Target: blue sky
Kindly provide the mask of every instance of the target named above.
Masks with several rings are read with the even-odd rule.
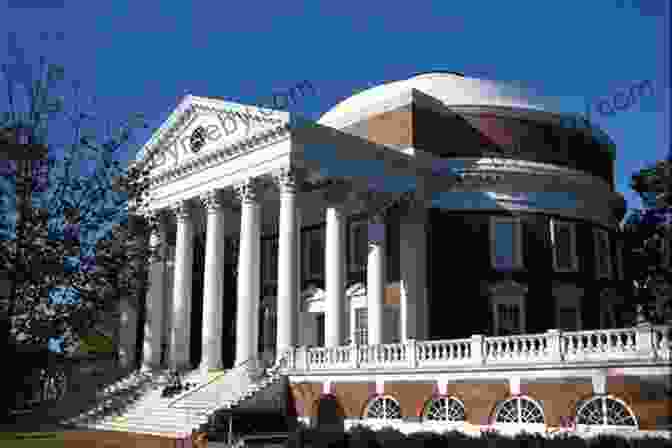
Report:
[[[617,145],[616,183],[631,207],[641,204],[627,186],[631,172],[667,155],[670,147],[669,2],[662,0],[610,0],[547,2],[440,2],[386,3],[382,9],[379,2],[283,2],[264,4],[217,2],[198,3],[143,1],[85,2],[57,0],[11,1],[0,8],[3,29],[14,32],[29,61],[36,61],[40,54],[65,66],[66,79],[81,79],[84,92],[97,96],[97,110],[116,120],[132,112],[145,112],[152,128],[138,137],[139,145],[163,122],[185,93],[250,102],[289,88],[301,80],[310,80],[319,93],[289,108],[315,120],[354,89],[386,81],[404,79],[419,71],[452,70],[471,76],[514,82],[558,98],[563,112],[584,112],[586,100],[609,99],[635,82],[650,80],[654,83],[654,95],[639,98],[629,109],[604,117],[594,110],[590,117],[612,137]],[[63,40],[40,41],[40,32],[63,33]],[[0,60],[7,60],[7,46],[0,41]]]
[[[317,90],[317,96],[304,98],[288,109],[314,120],[357,88],[408,78],[414,74],[436,70],[458,71],[470,76],[512,82],[558,98],[560,111],[585,113],[586,102],[610,98],[637,82],[652,80],[655,94],[639,98],[630,108],[605,117],[593,110],[590,118],[610,135],[617,145],[616,189],[624,194],[630,208],[642,205],[628,185],[632,172],[666,156],[670,150],[670,70],[669,2],[665,0],[590,0],[494,2],[476,1],[446,2],[295,2],[187,2],[131,1],[10,0],[0,5],[0,61],[9,61],[5,33],[13,30],[28,62],[36,64],[40,55],[65,67],[66,80],[80,79],[84,93],[96,96],[96,111],[115,121],[135,112],[145,113],[151,128],[139,134],[134,150],[139,148],[187,93],[252,103],[308,79]],[[53,126],[52,139],[65,138],[66,125]],[[123,162],[134,159],[135,152],[122,155]],[[1,95],[0,106],[6,111],[6,96]]]

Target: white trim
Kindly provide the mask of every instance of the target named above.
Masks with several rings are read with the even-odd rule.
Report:
[[[605,278],[610,279],[612,278],[612,267],[611,250],[610,246],[609,235],[607,231],[599,228],[593,229],[595,256],[595,270],[597,279]],[[609,261],[606,264],[607,268],[606,272],[601,271],[601,266],[600,259],[603,257]],[[600,241],[602,238],[606,243],[606,254],[600,253]]]
[[[576,244],[576,223],[564,221],[553,218],[550,221],[553,265],[555,272],[578,272],[578,260]],[[571,266],[567,268],[559,267],[557,257],[556,226],[560,228],[564,227],[569,228],[570,236],[570,260]]]
[[[510,269],[522,269],[523,265],[522,254],[523,254],[522,241],[522,225],[520,218],[514,217],[491,216],[490,219],[489,233],[490,239],[490,254],[491,266],[495,269],[508,269],[508,266],[498,266],[496,262],[496,228],[497,224],[513,224],[513,252],[512,256],[513,260],[513,265]]]
[[[525,295],[527,291],[527,287],[512,281],[502,281],[489,288],[492,304],[494,333],[495,337],[500,335],[500,327],[501,317],[499,314],[499,305],[518,306],[519,326],[519,334],[525,334]]]
[[[288,373],[288,381],[293,384],[302,383],[320,383],[329,380],[339,383],[355,383],[374,382],[377,377],[384,376],[386,382],[435,382],[439,373],[448,381],[473,380],[489,380],[508,384],[510,376],[519,376],[522,381],[534,383],[537,379],[545,379],[550,381],[574,378],[589,378],[595,375],[603,374],[604,370],[609,368],[609,363],[595,362],[584,366],[568,369],[559,362],[556,366],[550,365],[536,367],[532,364],[520,366],[519,368],[491,366],[487,368],[449,369],[438,369],[423,371],[408,369],[391,369],[387,372],[369,373],[362,369],[356,369],[328,374],[321,372],[311,375],[295,375]],[[656,376],[666,378],[672,375],[672,365],[642,365],[637,363],[625,367],[620,361],[612,364],[625,376]]]

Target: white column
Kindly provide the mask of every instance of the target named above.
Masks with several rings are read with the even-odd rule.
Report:
[[[156,251],[150,261],[149,284],[146,300],[146,317],[144,331],[143,354],[143,370],[159,368],[161,363],[161,355],[164,321],[164,303],[166,299],[165,276],[165,259],[167,252],[167,227],[164,215],[158,215],[158,229],[154,230],[150,236],[150,246]]]
[[[298,325],[295,326],[294,331],[294,338],[297,346],[305,345],[305,341],[301,337],[301,333],[298,327],[301,325],[302,321],[300,317],[303,309],[303,304],[301,298],[302,288],[301,281],[302,275],[301,268],[302,270],[301,259],[302,250],[301,243],[301,218],[302,220],[301,209],[298,196],[296,197],[297,205],[295,208],[296,212],[296,266],[297,266],[296,273],[296,292],[295,302]]]
[[[284,170],[274,177],[280,191],[279,242],[278,265],[278,274],[277,321],[277,332],[276,353],[280,354],[286,350],[296,345],[297,303],[298,286],[296,282],[298,266],[297,248],[296,203],[296,193],[297,183],[296,174],[288,170]]]
[[[173,321],[171,339],[171,367],[179,369],[191,368],[189,347],[190,339],[190,330],[192,282],[193,252],[193,224],[190,204],[184,200],[172,206],[177,220],[177,230],[173,297]]]
[[[344,247],[345,219],[343,211],[338,205],[331,203],[326,211],[326,230],[325,265],[326,287],[325,346],[330,347],[341,346],[344,342],[344,313],[345,291],[345,252]]]
[[[368,339],[369,345],[381,344],[383,335],[382,329],[383,323],[383,308],[386,279],[386,275],[385,231],[384,220],[382,216],[378,215],[372,218],[369,223],[368,230],[369,249],[367,263],[367,297],[368,319]]]
[[[260,284],[260,252],[261,208],[257,200],[258,185],[251,179],[235,187],[241,201],[241,220],[238,271],[236,331],[236,357],[235,366],[252,358],[257,358],[258,322]]]
[[[215,190],[207,193],[201,198],[207,213],[207,220],[204,276],[203,309],[202,354],[201,369],[222,369],[222,346],[223,330],[222,326],[224,274],[224,239],[225,211],[220,190]]]

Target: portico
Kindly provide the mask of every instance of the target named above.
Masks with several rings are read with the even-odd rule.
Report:
[[[301,300],[301,228],[322,222],[326,225],[324,247],[324,345],[337,348],[351,338],[349,307],[346,303],[346,219],[352,214],[367,214],[369,249],[366,264],[366,298],[368,343],[393,342],[383,334],[384,298],[386,287],[385,221],[387,208],[406,193],[417,191],[418,180],[431,171],[400,151],[382,159],[379,146],[348,135],[333,135],[333,129],[293,122],[288,113],[254,110],[237,104],[203,98],[187,97],[168,121],[175,125],[161,129],[147,145],[144,160],[164,160],[151,166],[151,211],[161,217],[162,226],[151,238],[151,244],[168,247],[168,235],[175,232],[173,275],[168,279],[164,262],[155,260],[150,269],[143,361],[146,368],[161,367],[161,340],[168,340],[168,366],[179,369],[193,368],[188,349],[191,343],[201,343],[200,368],[211,370],[223,368],[222,345],[232,343],[222,323],[225,301],[235,301],[235,366],[260,359],[260,337],[263,333],[263,348],[271,347],[276,357],[300,345],[313,345],[301,329],[308,308]],[[423,274],[406,261],[400,308],[410,324],[401,325],[403,338],[419,336],[417,310],[426,309],[426,296],[409,294],[425,290]],[[277,287],[274,295],[263,308],[261,241],[264,234],[277,234]],[[226,236],[236,240],[238,249],[235,297],[227,293],[233,285],[225,285]],[[202,297],[193,296],[195,234],[204,234],[204,260]],[[224,120],[249,120],[257,125],[233,132],[234,125],[220,130],[228,139],[203,140],[203,130]],[[195,301],[202,301],[202,341],[191,341],[191,315]],[[418,240],[424,228],[406,225],[406,241]],[[414,197],[408,210],[421,218],[425,210],[419,197]],[[172,147],[173,166],[159,153],[162,147]],[[332,147],[318,142],[341,140],[337,157]],[[367,171],[358,175],[352,167],[367,163]],[[415,246],[406,248],[409,255],[423,257]],[[170,142],[190,140],[189,149]]]

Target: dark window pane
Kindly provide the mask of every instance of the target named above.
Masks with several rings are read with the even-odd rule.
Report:
[[[556,259],[558,267],[564,269],[569,269],[572,267],[571,248],[571,232],[569,227],[556,225],[555,228],[555,239]]]
[[[495,228],[495,262],[497,267],[509,268],[514,266],[514,223],[497,222]]]

